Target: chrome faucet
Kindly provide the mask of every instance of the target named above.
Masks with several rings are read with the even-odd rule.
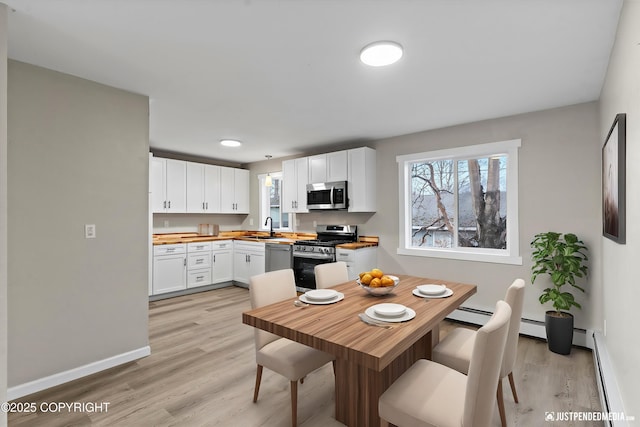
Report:
[[[266,226],[269,221],[270,223],[270,237],[272,237],[274,236],[273,225],[273,220],[271,216],[267,217],[264,225]]]

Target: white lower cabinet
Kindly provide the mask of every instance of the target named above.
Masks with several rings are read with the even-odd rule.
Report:
[[[212,242],[212,275],[211,279],[214,284],[233,280],[233,240],[225,240],[223,241],[218,241]]]
[[[187,274],[187,287],[190,288],[207,285],[211,284],[211,268],[206,268],[208,269],[189,270]]]
[[[186,244],[172,244],[170,245],[160,245],[154,246],[153,273],[153,294],[158,294],[177,291],[186,289],[187,285],[186,280]]]
[[[234,271],[233,280],[248,286],[250,277],[254,276],[265,272],[265,244],[261,242],[238,241],[234,241],[234,248],[233,271]]]
[[[212,242],[196,242],[187,244],[187,287],[190,288],[207,285],[211,284],[212,271],[211,270],[211,261],[212,257],[211,253],[212,247]]]
[[[377,267],[377,247],[367,247],[356,249],[346,249],[337,247],[336,250],[336,260],[346,262],[347,264],[348,275],[350,280],[354,280],[358,278],[360,272],[367,271]]]

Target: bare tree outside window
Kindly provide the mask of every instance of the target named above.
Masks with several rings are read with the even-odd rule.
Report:
[[[422,161],[411,163],[412,239],[412,246],[438,248],[469,247],[499,249],[506,249],[506,156],[493,156],[479,159]]]

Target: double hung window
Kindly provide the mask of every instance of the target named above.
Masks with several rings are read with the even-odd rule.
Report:
[[[520,139],[409,155],[398,156],[400,191],[400,237],[399,254],[515,264],[520,264],[518,232],[518,160],[517,156]]]
[[[270,230],[270,224],[266,224],[268,216],[272,218],[273,226],[273,230],[284,231],[290,230],[290,222],[291,224],[290,214],[282,212],[281,201],[282,203],[282,172],[270,173],[272,185],[268,187],[265,184],[266,175],[259,175],[260,203],[260,230]]]

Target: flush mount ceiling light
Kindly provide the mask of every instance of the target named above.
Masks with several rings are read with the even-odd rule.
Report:
[[[237,147],[241,146],[241,142],[240,141],[228,139],[225,139],[220,141],[220,144],[227,147]]]
[[[403,49],[401,45],[397,43],[389,41],[378,41],[380,42],[375,42],[368,45],[363,48],[360,54],[360,60],[367,65],[376,67],[390,65],[398,61],[403,55]]]

